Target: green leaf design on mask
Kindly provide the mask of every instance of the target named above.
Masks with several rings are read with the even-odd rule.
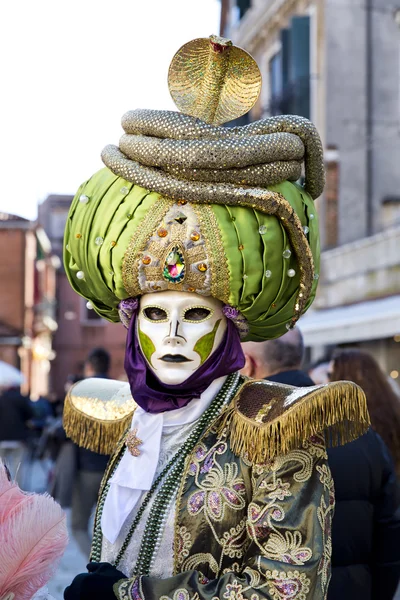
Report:
[[[155,351],[155,347],[150,337],[146,334],[139,328],[138,332],[140,345],[141,350],[145,357],[151,365],[151,358],[153,354]]]
[[[217,330],[221,321],[222,320],[218,320],[215,324],[213,330],[200,338],[196,343],[194,347],[194,351],[200,356],[201,360],[201,366],[211,353],[214,343]]]

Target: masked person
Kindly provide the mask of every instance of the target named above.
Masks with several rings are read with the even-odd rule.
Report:
[[[98,503],[89,573],[78,575],[65,592],[65,599],[90,598],[201,600],[219,598],[241,600],[324,599],[330,576],[330,529],[334,502],[332,480],[327,466],[324,433],[334,442],[351,440],[368,428],[368,416],[362,391],[353,384],[341,382],[305,389],[246,379],[237,372],[245,365],[239,339],[258,341],[278,337],[292,327],[314,298],[318,277],[318,226],[313,200],[323,189],[322,145],[313,124],[299,116],[277,117],[231,129],[218,126],[249,111],[260,91],[260,72],[250,55],[215,36],[184,45],[173,58],[169,73],[170,92],[182,113],[140,110],[127,113],[123,119],[124,134],[119,147],[107,146],[102,154],[106,167],[81,186],[71,206],[65,237],[65,267],[72,285],[100,315],[112,321],[121,320],[128,329],[125,364],[129,384],[108,380],[88,379],[74,386],[66,399],[65,426],[71,438],[94,451],[114,452],[103,480]],[[305,187],[295,184],[305,165]]]

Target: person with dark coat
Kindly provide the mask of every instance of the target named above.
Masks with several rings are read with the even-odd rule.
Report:
[[[21,483],[22,478],[20,466],[23,464],[26,452],[26,442],[30,432],[28,422],[32,419],[34,415],[31,403],[29,399],[21,394],[19,388],[13,387],[0,390],[0,459],[3,459],[9,468],[11,475],[15,478],[19,469],[19,480]]]
[[[83,554],[89,557],[91,544],[91,537],[88,531],[90,518],[98,497],[99,488],[110,456],[99,454],[80,447],[74,444],[74,450],[76,466],[72,495],[72,506],[71,521],[73,534]],[[110,355],[104,348],[95,348],[90,353],[85,363],[84,370],[85,378],[93,377],[98,378],[107,378],[110,366]]]
[[[400,578],[400,490],[391,456],[383,441],[374,430],[370,429],[366,434],[347,445],[328,449],[328,461],[335,487],[335,512],[332,525],[332,574],[327,600],[393,600]],[[304,352],[304,345],[300,330],[296,328],[280,338],[262,343],[247,342],[242,345],[247,362],[242,372],[246,375],[295,386],[311,386],[315,384],[308,375],[301,370]]]

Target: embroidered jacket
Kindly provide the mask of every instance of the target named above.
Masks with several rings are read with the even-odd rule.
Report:
[[[303,389],[266,382],[248,381],[241,387],[231,405],[215,422],[211,423],[187,459],[181,476],[177,500],[174,539],[174,575],[164,580],[142,574],[132,579],[123,579],[114,586],[115,595],[121,600],[288,600],[318,600],[326,598],[330,575],[331,540],[330,533],[334,502],[333,484],[327,463],[324,437],[317,432],[328,431],[333,440],[340,434],[343,440],[354,438],[368,427],[368,417],[362,392],[354,384],[342,383]],[[103,481],[99,505],[104,501],[108,481],[125,448],[123,437],[111,461]],[[73,393],[68,402],[74,404]]]

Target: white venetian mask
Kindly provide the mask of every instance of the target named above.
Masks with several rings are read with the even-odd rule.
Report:
[[[165,384],[176,385],[182,383],[191,376],[220,345],[227,327],[226,319],[222,312],[223,304],[218,300],[196,294],[183,292],[166,291],[143,295],[140,300],[140,308],[137,321],[137,331],[140,348],[154,374]]]

